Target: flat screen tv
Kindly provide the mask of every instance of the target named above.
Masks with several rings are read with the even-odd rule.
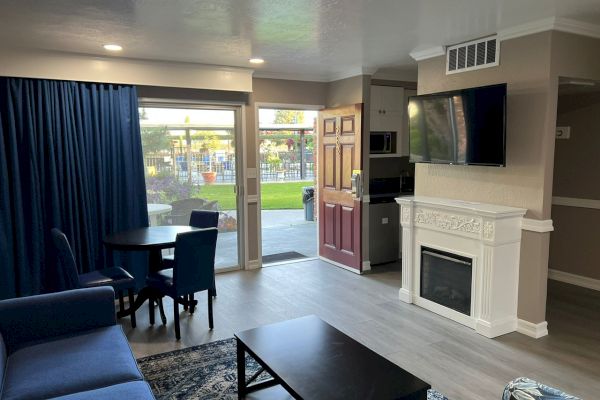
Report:
[[[410,161],[416,163],[435,163],[469,165],[505,166],[506,83],[489,86],[464,89],[448,92],[414,96],[410,97],[408,106],[409,120],[409,139]]]

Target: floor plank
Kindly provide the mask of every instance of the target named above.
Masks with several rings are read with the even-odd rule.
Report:
[[[269,267],[254,271],[236,271],[217,275],[218,297],[214,302],[215,329],[209,332],[206,309],[207,302],[205,293],[196,295],[200,303],[194,316],[181,312],[181,341],[175,341],[172,323],[172,302],[165,301],[168,322],[165,327],[159,323],[149,326],[147,306],[137,311],[138,327],[132,330],[126,317],[121,322],[136,356],[140,357],[231,337],[234,332],[314,313],[339,329],[410,372],[430,383],[436,389],[455,400],[484,399],[499,399],[506,383],[515,377],[526,376],[560,388],[585,399],[594,399],[600,392],[600,292],[549,280],[547,317],[550,335],[536,340],[517,333],[510,334],[494,339],[488,339],[461,325],[415,306],[398,301],[398,290],[401,284],[401,273],[397,264],[376,268],[372,274],[360,276],[318,260],[311,260]]]

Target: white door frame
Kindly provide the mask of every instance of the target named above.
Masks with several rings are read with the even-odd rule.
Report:
[[[262,209],[261,188],[260,165],[259,113],[259,109],[271,109],[294,110],[320,111],[326,107],[322,105],[292,104],[286,103],[255,102],[255,135],[256,161],[257,203],[257,220],[258,258],[256,268],[262,268]],[[291,262],[305,261],[318,258],[318,256],[305,259],[285,261],[277,263],[273,263],[273,265],[285,264]],[[318,254],[319,234],[319,227],[316,223],[317,245],[317,252]],[[318,138],[317,132],[314,132],[315,136],[315,145],[319,144],[316,141]],[[315,181],[318,177],[317,170],[315,172]]]
[[[243,103],[231,102],[221,102],[167,99],[140,98],[138,107],[175,108],[182,108],[212,110],[230,110],[234,112],[234,133],[236,164],[236,172],[235,170],[236,182],[235,189],[236,195],[237,221],[238,265],[216,269],[215,273],[229,272],[230,271],[244,269],[247,264],[248,233],[247,214],[247,197],[245,188],[246,184],[246,158],[245,112],[245,106]]]

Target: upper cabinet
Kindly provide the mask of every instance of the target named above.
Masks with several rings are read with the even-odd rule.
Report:
[[[397,132],[402,128],[402,124],[404,111],[404,88],[387,86],[371,86],[371,95],[370,122],[371,131],[393,131]]]
[[[370,127],[370,131],[381,131],[396,132],[396,136],[394,153],[389,156],[409,156],[408,141],[408,121],[406,109],[408,102],[408,96],[417,93],[413,90],[405,89],[401,87],[383,86],[376,86],[371,86]],[[382,157],[382,155],[374,155],[371,157]]]

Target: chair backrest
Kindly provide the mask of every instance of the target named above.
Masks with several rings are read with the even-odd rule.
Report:
[[[218,231],[215,227],[177,234],[174,257],[173,280],[173,285],[178,295],[187,294],[209,289],[214,289],[214,267],[216,247]]]
[[[53,228],[51,231],[52,240],[55,248],[58,260],[58,263],[62,273],[61,286],[60,290],[67,290],[80,288],[79,277],[75,260],[73,253],[68,240],[65,234],[57,228]]]
[[[217,228],[219,220],[219,211],[197,210],[192,210],[190,217],[189,224],[190,226],[198,228]]]

